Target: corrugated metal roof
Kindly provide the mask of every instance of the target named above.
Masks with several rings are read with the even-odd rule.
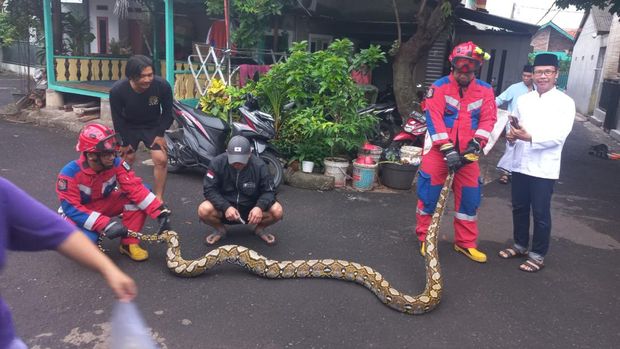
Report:
[[[609,11],[609,7],[604,9],[594,6],[591,10],[591,14],[598,32],[609,32],[611,26],[612,20],[612,15]]]

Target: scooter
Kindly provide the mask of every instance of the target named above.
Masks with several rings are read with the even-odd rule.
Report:
[[[426,118],[424,114],[418,111],[414,110],[409,115],[405,123],[401,132],[394,136],[392,140],[391,146],[399,147],[403,145],[410,145],[423,148],[425,136],[427,129]]]
[[[222,119],[208,115],[200,110],[189,107],[175,100],[173,104],[173,116],[178,125],[178,129],[166,131],[164,135],[169,152],[168,156],[169,162],[168,171],[174,173],[191,168],[207,169],[211,160],[216,156],[224,152],[226,148],[226,141],[231,131],[230,125]],[[267,165],[272,176],[276,187],[283,181],[283,167],[277,155],[278,151],[269,141],[275,137],[275,122],[272,116],[253,107],[254,102],[252,98],[248,98],[245,105],[239,108],[241,114],[245,123],[232,122],[232,135],[241,135],[247,138],[253,146],[253,153],[263,160]]]
[[[390,145],[386,150],[383,155],[384,158],[394,158],[398,159],[401,155],[400,150],[403,145],[414,146],[421,148],[424,148],[424,143],[427,130],[426,118],[425,114],[418,110],[412,110],[403,126],[403,130],[401,132],[394,136]]]
[[[378,122],[374,130],[374,133],[369,137],[369,141],[374,144],[382,147],[383,148],[387,147],[390,143],[395,134],[395,130],[400,123],[397,119],[399,119],[398,115],[395,115],[395,111],[396,107],[394,103],[381,103],[379,104],[373,104],[358,111],[358,115],[365,115],[372,114],[378,118]]]

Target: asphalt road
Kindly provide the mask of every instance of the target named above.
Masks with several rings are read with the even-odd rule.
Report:
[[[175,277],[166,268],[164,246],[149,244],[150,260],[136,264],[118,253],[116,242],[108,242],[109,256],[137,281],[140,290],[136,303],[161,348],[509,348],[613,348],[620,339],[620,287],[619,268],[620,230],[618,226],[620,183],[617,179],[620,162],[600,160],[587,155],[588,146],[610,139],[589,124],[577,123],[565,149],[562,178],[557,182],[553,204],[553,236],[545,270],[535,275],[519,272],[517,260],[503,261],[495,254],[508,243],[512,229],[508,187],[495,182],[485,186],[483,203],[479,213],[481,249],[489,253],[489,263],[479,265],[452,251],[451,214],[444,218],[439,246],[445,289],[439,308],[423,316],[406,316],[384,306],[372,293],[357,284],[327,279],[272,280],[260,278],[234,265],[222,265],[193,280]],[[243,230],[230,234],[221,244],[242,244],[274,260],[335,258],[359,262],[381,272],[394,287],[409,294],[417,294],[424,288],[424,267],[413,235],[415,192],[363,193],[348,191],[316,192],[282,186],[279,197],[285,209],[285,220],[272,228],[279,241],[273,248]],[[104,348],[114,299],[101,278],[52,252],[11,252],[0,276],[0,293],[11,306],[19,334],[31,348]],[[0,120],[0,175],[12,181],[51,208],[57,208],[54,187],[57,171],[76,156],[74,136],[61,131]],[[174,213],[173,227],[180,233],[184,258],[195,259],[210,250],[202,242],[208,229],[197,221],[196,209],[201,199],[201,177],[195,173],[169,176],[167,200]],[[140,164],[135,171],[152,184],[152,168]],[[147,229],[154,228],[154,221],[148,221]]]

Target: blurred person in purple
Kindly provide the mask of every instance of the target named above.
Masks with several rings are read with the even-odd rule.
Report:
[[[10,182],[0,176],[0,269],[4,266],[6,255],[6,250],[27,251],[55,250],[82,265],[99,272],[103,277],[118,299],[122,301],[131,301],[137,295],[137,289],[134,281],[124,273],[107,257],[79,230]],[[0,299],[0,349],[22,349],[28,347],[16,335],[8,306]]]

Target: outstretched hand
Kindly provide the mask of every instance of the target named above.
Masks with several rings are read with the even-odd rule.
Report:
[[[137,287],[134,280],[117,268],[109,268],[104,274],[107,283],[114,293],[117,298],[121,301],[126,302],[132,301],[136,297],[137,293]]]

